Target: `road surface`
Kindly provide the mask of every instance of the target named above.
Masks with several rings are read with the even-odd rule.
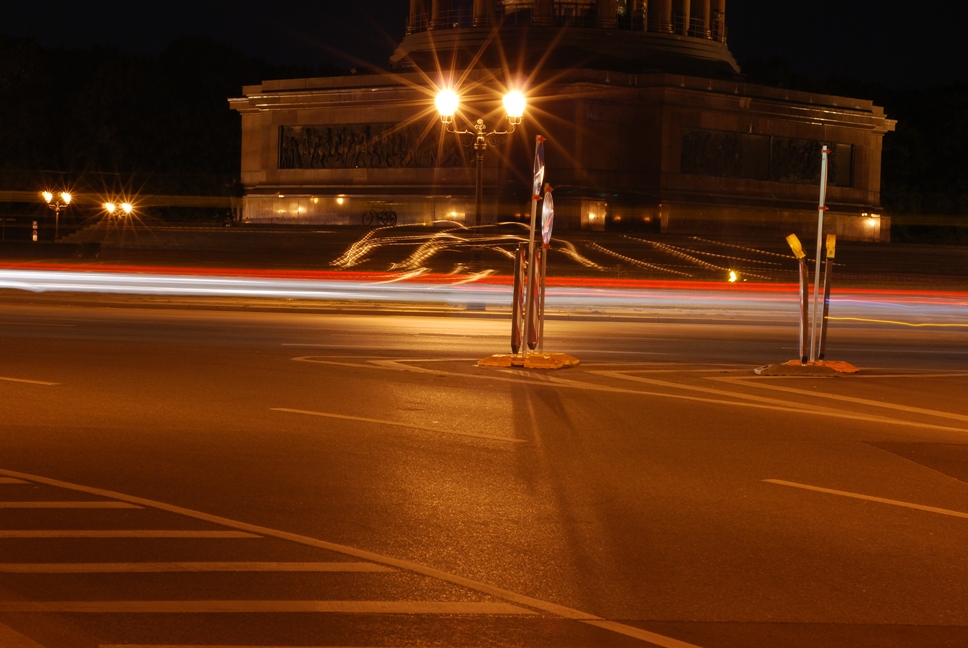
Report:
[[[582,365],[555,373],[477,368],[475,359],[506,350],[507,322],[487,314],[452,317],[397,313],[347,314],[127,307],[6,301],[0,316],[0,645],[60,648],[115,646],[650,646],[725,648],[781,646],[968,646],[968,341],[963,300],[953,299],[931,313],[912,307],[906,319],[869,304],[831,330],[828,357],[856,363],[862,373],[844,378],[761,378],[753,367],[796,357],[796,321],[768,305],[751,306],[734,318],[722,305],[696,302],[663,316],[549,320],[547,348],[577,355]]]

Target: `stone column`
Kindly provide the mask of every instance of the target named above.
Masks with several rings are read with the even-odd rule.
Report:
[[[689,29],[691,21],[691,0],[680,0],[681,4],[680,3],[681,10],[680,14],[683,21],[681,35],[689,35]]]
[[[613,28],[617,26],[617,0],[597,0],[597,24],[599,28]]]
[[[726,28],[725,18],[726,0],[715,0],[713,5],[710,23],[710,27],[712,34],[712,38],[720,41],[724,41]]]
[[[554,24],[554,0],[534,0],[533,20],[534,24],[541,25],[550,25]]]
[[[648,10],[648,17],[649,31],[664,33],[672,33],[674,30],[673,25],[672,0],[653,0],[649,3]]]
[[[648,21],[647,12],[648,0],[628,0],[627,9],[629,17],[634,30],[638,25],[638,21],[641,17],[642,23],[642,28],[648,32]]]
[[[697,7],[701,13],[702,25],[696,36],[704,38],[711,38],[711,0],[700,0],[698,7]]]
[[[432,6],[430,24],[430,29],[435,29],[448,28],[452,19],[450,14],[451,4],[450,0],[432,0]]]
[[[492,0],[474,0],[473,5],[473,26],[477,27],[490,25],[492,16]]]
[[[425,0],[410,0],[410,33],[417,31],[422,31],[427,28],[427,16]]]

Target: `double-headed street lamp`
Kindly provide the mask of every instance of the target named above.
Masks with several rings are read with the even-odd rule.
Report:
[[[44,191],[42,195],[50,209],[55,210],[55,240],[59,238],[59,212],[64,209],[71,203],[72,197],[70,193],[66,192],[62,192],[56,196],[50,192]]]
[[[466,130],[457,130],[454,125],[454,116],[461,100],[455,91],[446,89],[439,92],[436,97],[435,104],[443,124],[448,132],[459,135],[475,135],[473,146],[476,154],[476,184],[475,207],[475,226],[482,226],[483,163],[484,152],[488,147],[496,144],[495,138],[501,136],[509,134],[521,123],[526,104],[526,99],[520,91],[511,91],[503,97],[503,101],[510,129],[505,131],[494,131],[486,132],[486,127],[482,119],[478,119],[474,125],[474,131]]]
[[[110,217],[114,216],[116,212],[120,209],[121,213],[119,216],[129,216],[134,210],[133,206],[129,203],[123,202],[119,205],[112,202],[105,202],[103,207]]]

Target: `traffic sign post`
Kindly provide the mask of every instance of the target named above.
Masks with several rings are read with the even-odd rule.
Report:
[[[540,277],[541,277],[540,286],[539,329],[538,338],[538,352],[543,354],[544,321],[546,288],[547,266],[547,259],[553,227],[554,213],[554,204],[551,186],[546,183],[542,208],[542,223],[541,227],[542,239]]]
[[[531,211],[528,252],[527,269],[528,274],[524,334],[525,344],[522,348],[522,355],[526,360],[529,348],[534,349],[531,343],[534,327],[535,303],[533,285],[535,285],[534,277],[535,261],[535,236],[537,213],[537,203],[541,198],[540,191],[543,186],[545,170],[544,155],[544,146],[545,138],[539,134],[536,138],[532,192]]]
[[[833,260],[835,256],[836,238],[833,234],[828,235],[826,241],[826,257],[824,273],[824,301],[819,336],[819,357],[811,360],[807,353],[806,337],[809,318],[809,272],[806,262],[806,255],[798,238],[792,233],[786,239],[799,265],[799,355],[798,359],[782,363],[762,366],[753,370],[755,374],[765,376],[799,375],[826,376],[857,373],[859,369],[850,363],[841,361],[826,361],[825,356]],[[816,254],[818,262],[824,250],[818,247]],[[815,298],[814,323],[817,319],[817,307]],[[810,353],[811,357],[817,349],[811,347]],[[815,297],[818,291],[815,284]]]
[[[820,186],[820,197],[818,211],[818,225],[816,247],[816,257],[814,279],[814,293],[813,304],[814,314],[811,332],[810,355],[810,362],[817,361],[816,349],[818,322],[817,317],[819,309],[818,299],[819,295],[820,273],[823,226],[824,213],[827,209],[825,202],[827,185],[829,149],[825,144],[822,148],[822,156]]]
[[[538,135],[536,140],[531,202],[531,219],[528,244],[520,243],[514,258],[514,270],[512,300],[511,354],[497,354],[478,361],[479,366],[499,367],[522,366],[526,368],[554,369],[578,365],[580,360],[567,354],[557,353],[543,353],[547,260],[553,226],[554,206],[550,185],[545,184],[544,137]],[[541,245],[536,247],[537,203],[543,200],[541,216]]]

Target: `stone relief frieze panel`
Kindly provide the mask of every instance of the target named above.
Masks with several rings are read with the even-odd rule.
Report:
[[[427,129],[425,124],[402,125],[390,123],[281,126],[279,137],[279,169],[415,168],[458,167],[464,164],[459,144],[453,137],[442,137],[439,128]]]
[[[700,129],[683,129],[681,141],[681,172],[687,174],[768,180],[776,182],[803,184],[819,184],[821,170],[821,142],[810,140]],[[829,144],[831,151],[828,160],[828,183],[833,186],[852,186],[853,146],[848,144]]]

